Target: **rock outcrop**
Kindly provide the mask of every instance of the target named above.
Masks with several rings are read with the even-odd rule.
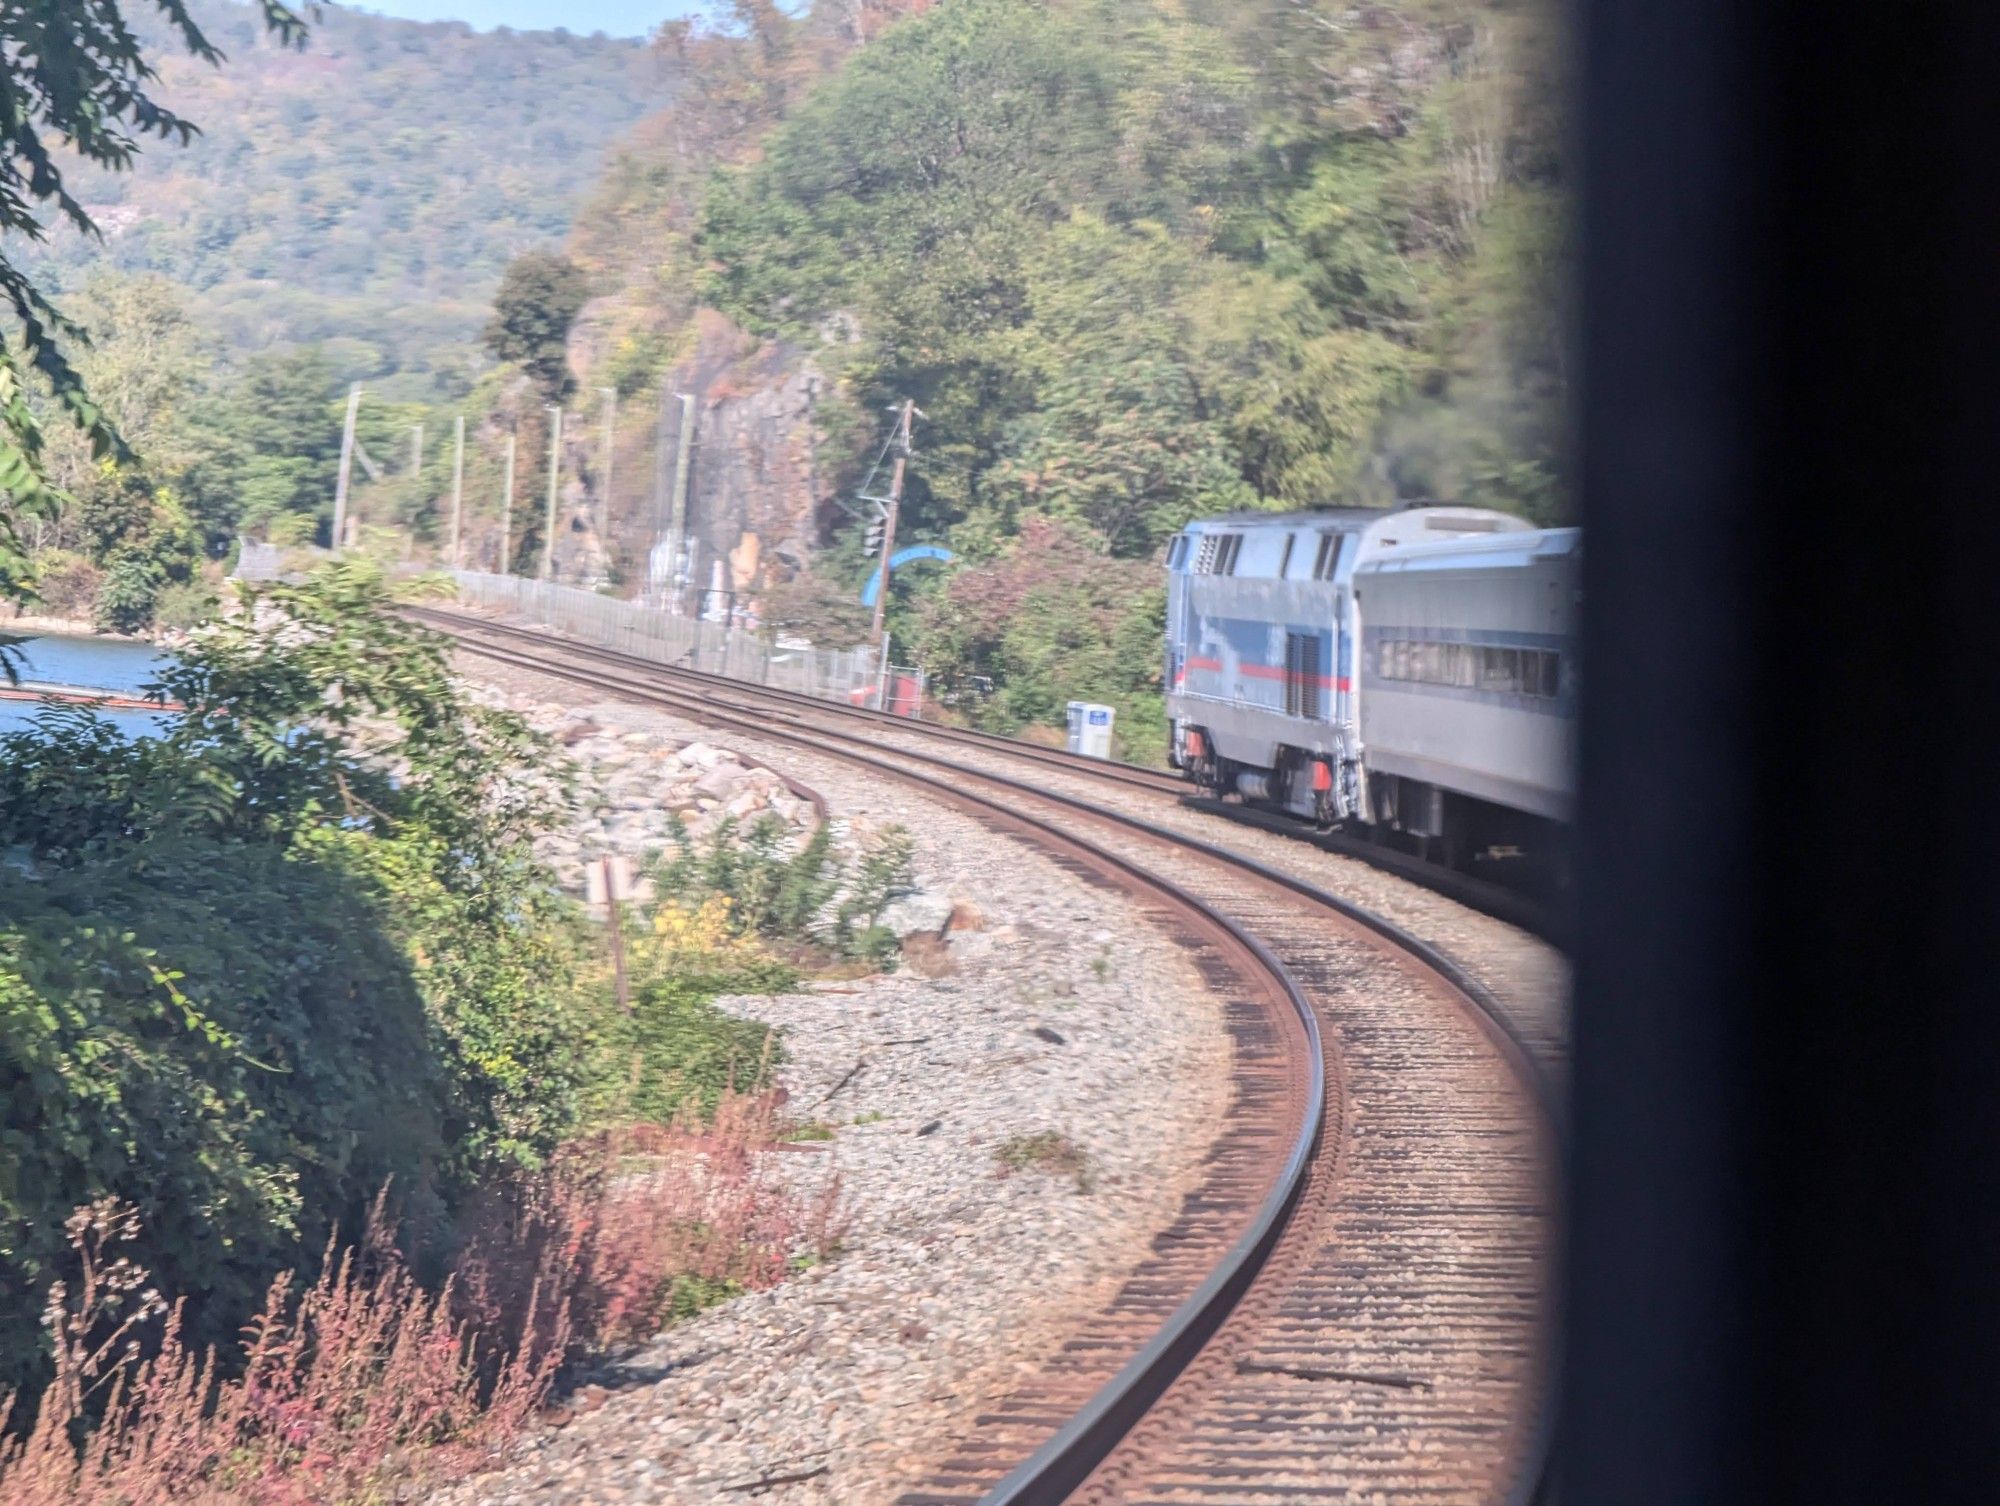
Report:
[[[832,401],[831,385],[809,353],[794,344],[761,340],[711,310],[693,315],[688,353],[667,367],[650,391],[621,401],[607,506],[601,476],[604,454],[601,421],[577,418],[566,436],[566,485],[556,551],[560,576],[591,585],[616,580],[632,595],[644,594],[655,549],[667,535],[684,393],[695,398],[684,521],[686,557],[680,586],[683,611],[755,625],[764,589],[802,569],[822,536],[835,479],[822,471],[822,407]],[[589,314],[585,314],[571,361],[581,370],[604,369]]]

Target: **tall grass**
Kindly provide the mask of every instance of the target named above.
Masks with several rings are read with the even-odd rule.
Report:
[[[647,1334],[684,1305],[687,1291],[751,1290],[778,1282],[798,1255],[826,1253],[835,1237],[836,1187],[801,1192],[780,1175],[769,1154],[779,1129],[771,1097],[727,1093],[710,1121],[624,1128],[568,1149],[544,1170],[492,1191],[480,1210],[451,1276],[434,1289],[418,1282],[391,1237],[381,1198],[356,1242],[327,1252],[318,1279],[300,1292],[289,1275],[272,1282],[261,1312],[246,1328],[240,1370],[184,1341],[179,1306],[166,1304],[121,1249],[139,1230],[132,1210],[107,1201],[77,1211],[67,1225],[75,1278],[54,1288],[44,1317],[55,1354],[55,1377],[32,1410],[0,1397],[0,1500],[14,1506],[340,1506],[459,1476],[497,1459],[543,1407],[566,1361]]]

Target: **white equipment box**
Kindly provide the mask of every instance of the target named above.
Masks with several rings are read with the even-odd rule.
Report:
[[[1108,761],[1112,755],[1113,707],[1098,704],[1073,701],[1068,703],[1068,751]]]

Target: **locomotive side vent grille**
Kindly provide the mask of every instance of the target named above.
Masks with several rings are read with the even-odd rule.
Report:
[[[1328,581],[1334,578],[1339,557],[1341,535],[1334,533],[1323,533],[1320,538],[1312,578],[1316,581]]]
[[[1195,573],[1207,575],[1233,575],[1242,542],[1242,534],[1208,534],[1202,536],[1195,564]]]
[[[1321,640],[1318,634],[1287,633],[1286,640],[1285,688],[1287,715],[1317,720],[1320,716]]]

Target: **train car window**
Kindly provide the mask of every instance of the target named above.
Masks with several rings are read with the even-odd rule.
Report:
[[[1170,544],[1166,562],[1169,569],[1176,569],[1180,566],[1186,555],[1188,540],[1186,535],[1177,535]]]
[[[1561,693],[1563,658],[1560,652],[1385,638],[1377,644],[1373,658],[1377,674],[1381,679],[1552,699]],[[1293,666],[1288,656],[1288,678]]]
[[[1295,534],[1287,533],[1284,543],[1280,562],[1277,573],[1279,580],[1288,577],[1290,563],[1296,538]]]
[[[1243,537],[1239,534],[1222,535],[1213,573],[1221,575],[1234,575]]]

